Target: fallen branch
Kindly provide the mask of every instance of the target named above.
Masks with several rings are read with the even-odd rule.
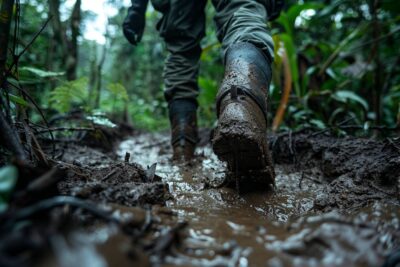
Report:
[[[49,130],[50,127],[48,122],[46,118],[45,117],[43,112],[39,106],[36,102],[21,85],[19,82],[18,86],[17,86],[11,83],[6,83],[14,87],[20,91],[23,96],[24,97],[28,98],[28,99],[33,105],[38,112],[46,126],[52,140],[54,141],[54,136],[52,132],[52,131]],[[54,142],[52,142],[53,144],[53,148],[52,146],[53,152],[53,157],[55,153],[55,149]]]
[[[309,137],[313,137],[318,136],[318,135],[323,134],[330,131],[334,128],[338,128],[343,127],[341,126],[353,119],[355,118],[353,117],[351,117],[341,122],[337,125],[330,127],[327,128],[317,132],[313,133],[307,136]]]
[[[179,241],[179,232],[187,226],[187,222],[179,222],[179,223],[168,230],[163,234],[160,235],[156,240],[154,245],[150,250],[152,254],[156,254],[157,255],[161,254],[164,255],[171,247],[174,243],[178,243]]]
[[[26,153],[22,145],[17,133],[13,131],[3,114],[3,113],[0,109],[0,140],[2,140],[3,145],[7,148],[14,154],[18,161],[25,162],[26,162],[28,158]]]
[[[367,130],[368,129],[377,130],[395,131],[399,131],[400,130],[400,126],[392,127],[381,125],[377,125],[375,126],[368,126]],[[343,129],[347,129],[362,130],[366,128],[362,125],[344,125],[342,126],[337,126],[337,128]]]
[[[52,132],[59,131],[93,131],[97,130],[95,128],[81,127],[59,127],[55,128],[48,128],[50,129],[36,131],[36,134],[40,134]]]
[[[25,220],[43,211],[51,209],[60,206],[69,205],[77,208],[81,208],[100,218],[105,220],[109,222],[119,223],[120,221],[116,218],[111,215],[108,211],[101,209],[95,204],[90,202],[81,200],[74,197],[66,196],[57,196],[36,203],[30,206],[16,211],[15,213],[7,214],[0,220],[5,223],[0,228],[3,231],[8,231],[14,227],[15,227],[16,223],[20,221]]]

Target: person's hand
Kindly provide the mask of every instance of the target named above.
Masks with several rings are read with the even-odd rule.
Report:
[[[125,26],[124,24],[123,29],[123,33],[125,37],[129,42],[130,43],[135,46],[140,42],[142,35],[143,31],[143,29],[141,34],[135,33],[137,32],[130,27],[131,26]]]
[[[142,37],[144,31],[145,25],[145,14],[148,2],[148,0],[132,0],[132,4],[130,8],[128,8],[128,13],[122,25],[124,37],[133,45],[137,45],[140,41]]]

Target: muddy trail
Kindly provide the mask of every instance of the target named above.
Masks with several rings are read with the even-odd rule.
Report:
[[[57,144],[58,157],[56,167],[41,176],[41,182],[30,186],[30,195],[41,196],[35,205],[28,205],[4,216],[0,231],[0,266],[237,266],[385,266],[396,266],[400,256],[400,139],[390,139],[380,141],[350,137],[336,138],[324,132],[290,132],[272,136],[268,139],[275,163],[276,185],[273,190],[261,186],[238,193],[236,188],[226,187],[225,165],[213,154],[209,140],[210,130],[201,130],[202,139],[194,161],[188,164],[176,164],[172,162],[168,133],[138,133],[115,144],[113,151],[72,143],[61,142]],[[52,189],[45,192],[39,189],[48,183],[48,176],[59,177]],[[27,191],[22,199],[27,202]]]

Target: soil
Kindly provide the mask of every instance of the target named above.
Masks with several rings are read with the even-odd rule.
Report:
[[[175,163],[170,160],[172,156],[168,133],[138,133],[115,145],[115,151],[107,151],[78,144],[58,144],[56,165],[63,175],[55,185],[56,193],[65,196],[38,201],[37,205],[18,209],[6,215],[0,229],[0,266],[252,266],[382,266],[389,257],[398,256],[400,247],[400,139],[375,140],[350,137],[336,138],[324,132],[290,132],[269,136],[268,141],[275,163],[275,189],[264,186],[254,186],[240,190],[225,185],[229,175],[224,164],[213,153],[209,142],[210,130],[204,129],[199,133],[202,138],[194,160],[186,164]]]

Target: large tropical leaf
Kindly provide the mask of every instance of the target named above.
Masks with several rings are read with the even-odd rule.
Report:
[[[360,104],[366,111],[369,109],[368,103],[361,97],[355,93],[351,91],[341,90],[342,91],[337,91],[331,96],[336,100],[345,103],[349,102],[350,101]]]
[[[23,67],[19,69],[21,73],[22,72],[26,72],[34,75],[41,78],[59,77],[64,75],[66,73],[64,72],[57,72],[47,71],[32,67]]]

